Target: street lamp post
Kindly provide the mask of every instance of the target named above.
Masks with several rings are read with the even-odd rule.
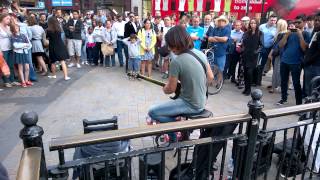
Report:
[[[250,8],[250,0],[247,0],[246,3],[246,16],[248,16]]]

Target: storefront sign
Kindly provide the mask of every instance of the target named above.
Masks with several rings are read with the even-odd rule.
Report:
[[[73,2],[72,4],[72,0],[52,0],[52,6],[72,6]]]
[[[237,12],[239,13],[246,12],[247,8],[247,0],[233,0],[231,4],[231,12]],[[261,12],[262,8],[262,6],[263,0],[250,0],[249,7],[249,12],[256,13],[257,13]],[[265,0],[265,9],[268,5],[270,0]]]

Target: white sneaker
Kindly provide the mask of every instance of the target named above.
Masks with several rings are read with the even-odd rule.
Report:
[[[85,61],[85,65],[89,65],[88,61]]]
[[[66,82],[67,81],[71,79],[70,77],[66,77],[64,78]]]
[[[85,63],[86,62],[82,61],[81,64],[84,65]]]
[[[78,67],[76,68],[81,68],[81,65],[79,64],[75,65]]]
[[[75,66],[75,64],[73,63],[71,63],[67,66],[70,68]]]
[[[54,76],[48,76],[48,78],[52,79],[56,79],[57,78],[55,74]]]

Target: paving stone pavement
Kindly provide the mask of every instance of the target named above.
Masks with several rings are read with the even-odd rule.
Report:
[[[20,120],[20,116],[23,111],[30,110],[36,111],[39,115],[39,120],[38,125],[43,127],[45,133],[43,137],[47,165],[53,165],[58,163],[58,152],[49,152],[48,148],[50,140],[55,137],[75,135],[83,134],[82,119],[105,119],[114,115],[118,116],[119,122],[119,128],[127,128],[145,126],[145,119],[148,109],[151,105],[163,102],[169,100],[167,95],[164,95],[160,87],[144,81],[129,81],[123,70],[118,67],[108,69],[101,67],[94,68],[86,66],[80,69],[70,69],[70,74],[72,78],[70,81],[63,81],[61,71],[56,79],[41,78],[33,87],[21,89],[17,87],[0,92],[0,159],[9,172],[11,179],[15,179],[18,165],[23,147],[22,142],[19,138],[19,132],[22,127]],[[214,116],[219,116],[240,113],[245,113],[248,111],[247,104],[251,96],[243,96],[240,91],[230,82],[226,82],[222,90],[219,94],[209,97],[206,107],[214,113]],[[280,94],[268,94],[265,87],[270,84],[270,74],[263,83],[263,87],[259,87],[264,91],[263,101],[265,105],[264,109],[277,108],[274,104],[280,99]],[[269,127],[274,127],[293,122],[297,120],[297,116],[292,116],[269,122]],[[152,139],[147,137],[134,140],[131,145],[135,148],[139,148],[152,145]],[[65,153],[67,160],[72,158],[73,150],[67,150]],[[294,105],[293,98],[290,97],[288,106]],[[161,79],[159,73],[154,73],[155,79]],[[233,144],[228,143],[229,149]],[[293,90],[289,93],[293,96]]]

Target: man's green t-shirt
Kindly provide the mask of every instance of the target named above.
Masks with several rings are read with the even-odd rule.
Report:
[[[193,56],[187,53],[183,53],[178,56],[173,60],[172,60],[170,64],[170,68],[169,72],[170,76],[176,77],[180,81],[182,86],[181,89],[181,93],[179,97],[184,100],[197,109],[204,109],[206,100],[206,85],[207,79],[203,67],[197,59]],[[207,67],[207,59],[205,55],[201,51],[194,49],[191,49],[200,59]]]

